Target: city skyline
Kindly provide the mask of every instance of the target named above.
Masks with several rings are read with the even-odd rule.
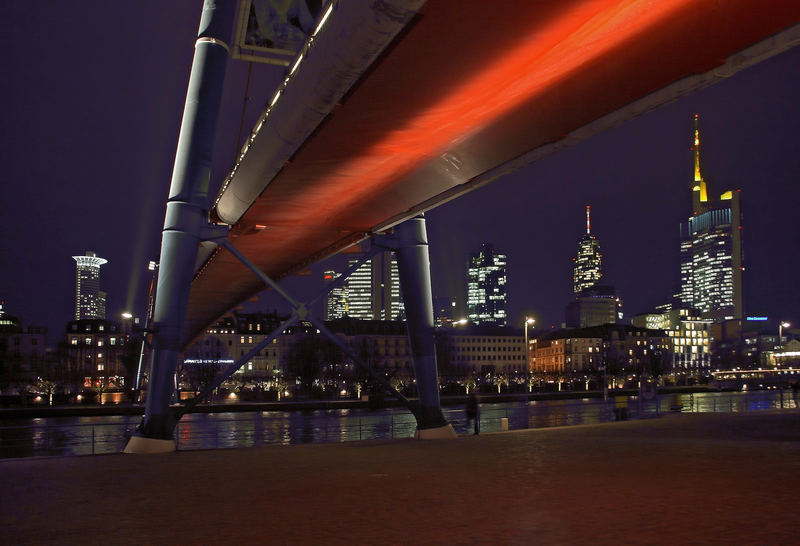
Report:
[[[715,184],[742,188],[744,206],[745,312],[796,321],[800,300],[793,280],[800,263],[790,250],[800,231],[791,206],[797,199],[800,146],[795,134],[800,120],[795,98],[800,91],[800,52],[797,47],[712,86],[560,152],[428,213],[434,295],[462,300],[467,255],[484,241],[491,241],[509,254],[509,325],[521,326],[525,315],[537,316],[537,327],[560,326],[564,305],[572,295],[570,283],[574,242],[580,235],[584,205],[593,205],[598,237],[603,241],[605,278],[625,297],[627,317],[666,301],[677,290],[678,234],[674,226],[688,208],[684,189],[692,171],[689,141],[692,114],[701,113],[706,143],[704,167]],[[157,259],[164,210],[199,13],[195,1],[130,9],[124,4],[108,8],[110,15],[126,12],[115,29],[115,38],[138,44],[121,63],[110,49],[95,46],[108,40],[107,31],[58,5],[33,10],[25,3],[11,4],[4,28],[14,43],[25,44],[9,62],[9,84],[1,89],[6,103],[17,105],[3,113],[7,133],[2,152],[6,173],[6,194],[13,205],[3,220],[3,261],[0,297],[8,313],[49,328],[48,344],[60,338],[74,308],[74,262],[70,257],[89,247],[110,261],[102,268],[108,319],[116,319],[123,310],[144,314],[148,260]],[[213,194],[230,165],[235,151],[247,70],[246,63],[231,62],[212,173]],[[255,67],[250,92],[255,101],[267,100],[281,70]],[[300,296],[317,290],[327,262],[312,267],[312,276],[286,279],[287,287]],[[75,47],[87,53],[75,58],[58,45],[58,35],[45,30],[66,24],[74,28]],[[263,296],[258,304],[262,309],[283,308]],[[148,42],[135,42],[142,28],[148,28]],[[247,109],[245,127],[258,108]],[[71,104],[69,109],[53,108],[53,104]]]
[[[701,542],[790,543],[796,535],[800,442],[800,214],[800,0],[726,2],[718,0],[466,0],[4,0],[0,27],[9,43],[0,87],[4,213],[0,225],[0,455],[9,471],[2,475],[4,536],[9,544],[100,542],[168,543],[219,536],[261,542],[423,543],[599,543]],[[481,513],[464,525],[465,507],[480,499]],[[263,474],[276,496],[251,487]],[[218,489],[237,495],[221,503],[207,492]],[[165,503],[164,489],[189,493]]]

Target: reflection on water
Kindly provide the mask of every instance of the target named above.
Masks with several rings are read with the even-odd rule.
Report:
[[[389,409],[376,412],[345,409],[341,410],[317,410],[311,411],[191,414],[184,417],[178,425],[176,436],[178,440],[179,449],[205,449],[231,447],[247,447],[266,444],[288,444],[354,441],[369,439],[412,437],[417,425],[412,415],[401,409]]]
[[[179,449],[186,450],[249,447],[268,444],[292,444],[353,441],[412,437],[416,427],[415,418],[406,409],[393,408],[377,411],[357,409],[191,414],[180,421],[176,429],[176,438]],[[0,421],[0,458],[15,457],[94,454],[119,452],[142,418],[138,416],[64,417]],[[509,429],[535,428],[608,422],[614,420],[615,399],[580,399],[482,404],[481,409],[481,430],[486,432],[501,431],[506,418]],[[729,393],[704,393],[664,395],[648,400],[630,397],[626,403],[629,418],[651,417],[672,411],[697,412],[735,412],[794,407],[790,392],[773,390]],[[445,416],[459,433],[467,433],[464,407],[444,409]]]

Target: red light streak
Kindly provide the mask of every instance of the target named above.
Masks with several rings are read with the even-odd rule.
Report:
[[[321,209],[319,213],[329,216],[348,209],[361,201],[381,192],[422,163],[435,157],[450,144],[462,140],[541,93],[593,60],[638,34],[647,32],[649,28],[693,3],[689,0],[663,0],[655,3],[649,0],[606,0],[591,2],[580,2],[545,28],[533,28],[530,34],[536,38],[509,52],[486,70],[481,72],[401,127],[331,174],[317,181],[313,189],[297,200],[296,206]]]

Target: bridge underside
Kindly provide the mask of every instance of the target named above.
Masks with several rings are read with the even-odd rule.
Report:
[[[481,185],[536,158],[646,111],[797,43],[800,2],[793,0],[750,1],[746,0],[558,0],[530,2],[487,2],[483,0],[386,0],[379,11],[372,2],[341,2],[267,115],[261,118],[241,159],[216,201],[214,216],[233,226],[230,235],[233,244],[274,279],[289,275],[376,232]],[[206,259],[193,283],[183,339],[184,345],[225,312],[263,289],[262,283],[228,252],[218,248]],[[378,33],[369,27],[372,21],[381,26]]]

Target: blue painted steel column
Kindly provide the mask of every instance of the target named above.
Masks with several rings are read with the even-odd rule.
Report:
[[[174,386],[173,379],[179,358],[181,330],[186,314],[190,289],[202,231],[207,224],[208,196],[213,147],[229,51],[227,45],[230,41],[237,0],[205,0],[194,55],[168,201],[162,240],[154,316],[154,338],[148,385],[145,417],[139,435],[147,438],[171,440],[176,422],[175,414],[169,406]]]
[[[428,246],[425,217],[421,215],[404,222],[393,228],[398,247],[396,251],[400,282],[404,302],[411,348],[420,404],[418,419],[418,429],[429,429],[447,426],[440,404],[434,333],[433,307]]]

